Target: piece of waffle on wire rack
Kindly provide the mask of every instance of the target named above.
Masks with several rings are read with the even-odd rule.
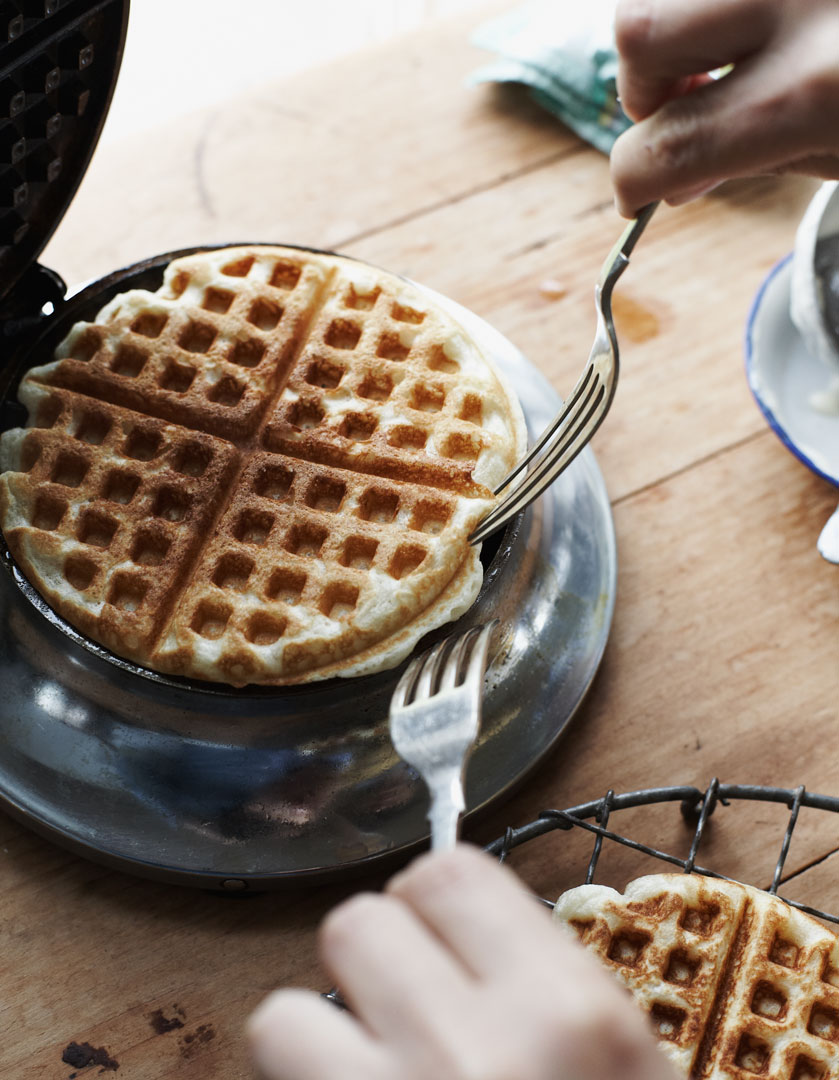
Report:
[[[723,784],[715,778],[704,791],[692,786],[647,789],[621,794],[610,791],[600,798],[565,810],[544,810],[536,820],[508,831],[485,849],[503,861],[516,849],[550,835],[566,834],[566,858],[580,869],[557,902],[539,897],[626,986],[647,1013],[664,1052],[688,1080],[839,1080],[839,938],[817,920],[839,925],[839,915],[778,894],[793,836],[803,807],[839,815],[839,797],[808,793],[803,786],[793,789]],[[710,820],[716,809],[741,801],[787,808],[788,814],[779,829],[777,854],[770,884],[762,889],[713,870],[700,862],[700,847],[709,847]],[[679,856],[626,836],[614,823],[619,813],[664,804],[680,808],[680,834],[688,853]],[[608,864],[605,848],[630,850],[647,874],[627,884],[623,893],[593,882]],[[573,832],[592,836],[581,859],[581,845],[568,843]],[[343,1007],[338,990],[324,996]],[[738,858],[747,842],[738,836]],[[630,814],[635,828],[641,819]]]
[[[536,821],[508,832],[486,849],[503,861],[513,849],[558,830],[591,833],[592,845],[582,885],[566,890],[556,903],[541,899],[628,988],[649,1017],[664,1051],[684,1075],[693,1078],[744,1080],[759,1076],[779,1080],[837,1080],[839,1076],[839,939],[818,920],[839,924],[839,915],[778,894],[793,836],[802,807],[839,814],[839,798],[809,793],[802,787],[789,789],[723,784],[714,779],[704,792],[694,787],[672,787],[617,794],[612,790],[596,801],[564,810],[545,810]],[[770,883],[759,889],[701,865],[699,851],[715,809],[741,800],[779,804],[789,809]],[[687,855],[679,856],[627,837],[614,824],[619,811],[676,802],[692,834]],[[650,859],[663,864],[659,872],[632,880],[622,893],[593,883],[607,845],[632,849],[648,866]],[[738,838],[738,852],[748,842]]]

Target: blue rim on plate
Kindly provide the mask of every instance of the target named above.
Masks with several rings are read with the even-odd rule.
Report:
[[[763,396],[758,370],[757,351],[755,347],[755,329],[765,301],[767,292],[777,276],[789,266],[793,257],[792,251],[774,265],[758,289],[747,316],[744,341],[745,367],[748,384],[757,404],[772,430],[791,453],[813,472],[833,485],[839,488],[839,465],[835,475],[827,472],[812,460],[808,453],[793,437],[778,417],[773,409]],[[790,325],[794,333],[798,335],[790,320]]]

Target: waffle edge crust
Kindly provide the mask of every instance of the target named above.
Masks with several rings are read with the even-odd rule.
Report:
[[[622,981],[648,1015],[665,1053],[689,1080],[837,1080],[839,1076],[839,938],[812,917],[761,890],[727,881],[685,874],[648,876],[629,883],[623,895],[605,886],[585,885],[562,894],[554,909],[555,918],[571,930]]]
[[[498,371],[458,323],[423,292],[400,278],[355,260],[288,248],[253,246],[204,252],[172,261],[157,292],[134,290],[115,296],[90,323],[77,323],[57,349],[54,360],[27,372],[18,389],[29,423],[0,436],[0,525],[15,561],[56,612],[82,633],[122,657],[159,672],[231,684],[284,685],[375,672],[398,664],[424,634],[461,615],[473,603],[483,578],[478,552],[466,538],[494,502],[492,489],[524,453],[526,437],[520,406]]]

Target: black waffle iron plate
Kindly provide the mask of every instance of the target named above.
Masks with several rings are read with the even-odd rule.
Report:
[[[0,542],[0,802],[9,812],[62,845],[114,867],[166,881],[228,891],[252,890],[355,873],[403,857],[427,838],[427,795],[418,776],[395,756],[387,734],[388,701],[401,669],[350,680],[329,680],[306,687],[237,689],[159,675],[112,655],[61,620],[28,583]],[[0,395],[3,431],[26,421],[15,395],[22,372],[51,358],[54,347],[78,319],[90,319],[115,293],[132,288],[157,289],[168,261],[184,252],[168,253],[113,273],[67,298],[61,277],[35,262],[80,181],[105,117],[122,51],[128,7],[126,0],[44,0],[2,5],[0,168],[4,168],[0,228],[0,289],[4,354]],[[462,627],[500,618],[499,651],[487,678],[483,727],[467,773],[467,804],[472,814],[508,793],[552,747],[584,698],[605,649],[615,598],[616,556],[609,501],[593,456],[586,450],[537,504],[484,546],[485,581],[478,600],[461,621]],[[475,314],[431,292],[493,359],[519,394],[531,437],[541,432],[560,406],[554,390],[511,344]]]

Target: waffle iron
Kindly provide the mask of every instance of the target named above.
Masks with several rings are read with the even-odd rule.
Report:
[[[234,893],[349,875],[404,858],[427,838],[427,794],[418,776],[396,757],[387,734],[388,701],[402,668],[350,680],[335,679],[300,687],[240,689],[157,674],[126,661],[77,632],[54,612],[20,572],[0,536],[0,805],[36,831],[93,860],[159,880]],[[19,0],[4,4],[0,35],[0,171],[0,325],[5,347],[0,376],[0,431],[27,422],[15,392],[25,370],[48,359],[75,321],[92,318],[113,295],[131,288],[157,289],[169,261],[199,248],[159,255],[112,273],[70,296],[59,275],[36,262],[81,181],[106,115],[125,40],[128,0]],[[479,598],[457,628],[500,618],[499,652],[487,678],[483,728],[467,773],[467,806],[473,814],[506,795],[552,748],[582,701],[600,662],[611,622],[616,586],[615,540],[608,498],[593,455],[587,449],[542,498],[483,546],[484,582]],[[510,343],[475,314],[426,289],[497,363],[519,395],[531,438],[540,433],[561,404],[549,384]],[[451,625],[429,636],[420,647],[453,631]]]

